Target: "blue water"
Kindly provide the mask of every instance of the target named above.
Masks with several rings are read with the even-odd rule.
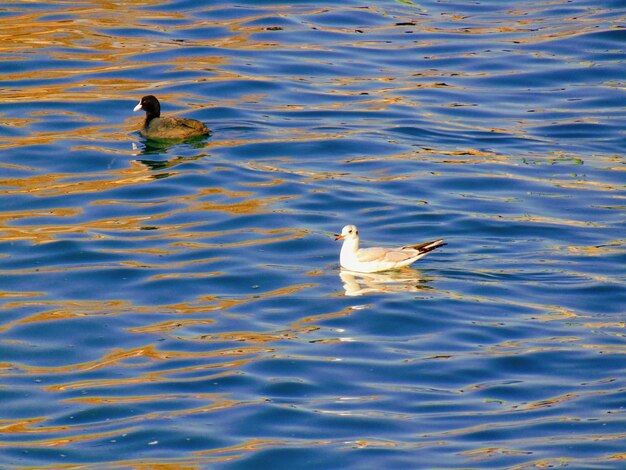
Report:
[[[80,3],[11,3],[0,6],[0,404],[0,463],[1,467],[110,468],[331,469],[402,468],[621,468],[626,457],[625,305],[626,301],[625,80],[626,9],[621,1],[474,1],[284,2],[243,0],[234,4],[179,1]],[[338,265],[339,244],[331,236],[348,223],[358,224],[364,245],[405,245],[443,237],[448,244],[408,269],[370,275],[343,273]],[[157,146],[138,135],[142,117],[131,110],[143,94],[157,94],[164,112],[203,120],[213,131],[207,140]]]

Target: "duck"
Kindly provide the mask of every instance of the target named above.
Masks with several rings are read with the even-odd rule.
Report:
[[[135,112],[141,110],[146,111],[146,116],[143,127],[140,131],[141,135],[146,138],[152,140],[182,140],[209,135],[210,131],[205,124],[195,119],[183,118],[175,116],[165,117],[160,117],[160,102],[154,95],[148,95],[142,97],[133,110]]]
[[[435,240],[413,245],[408,245],[397,248],[374,247],[368,248],[359,248],[360,241],[358,229],[355,225],[350,224],[343,227],[341,233],[335,235],[335,240],[343,240],[340,256],[340,263],[341,267],[350,271],[365,273],[372,273],[401,268],[413,263],[439,247],[446,245],[442,239]]]

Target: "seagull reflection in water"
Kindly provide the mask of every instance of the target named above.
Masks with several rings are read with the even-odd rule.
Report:
[[[339,275],[342,281],[346,296],[359,296],[372,293],[385,293],[416,292],[434,289],[426,284],[431,281],[418,271],[410,268],[406,268],[398,271],[390,271],[378,273],[364,273],[341,269]]]

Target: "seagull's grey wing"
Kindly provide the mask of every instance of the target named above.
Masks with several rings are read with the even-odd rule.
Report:
[[[362,262],[379,261],[384,259],[386,254],[387,250],[381,247],[373,247],[371,248],[359,249],[356,254],[358,261]]]
[[[395,263],[404,261],[418,254],[417,251],[410,249],[406,250],[402,249],[391,249],[379,247],[371,247],[373,248],[360,249],[357,254],[357,259],[361,262],[380,261],[393,262]]]
[[[388,250],[385,256],[385,260],[388,261],[398,263],[407,260],[416,256],[420,253],[412,249],[403,249],[399,250],[395,249],[393,250]]]

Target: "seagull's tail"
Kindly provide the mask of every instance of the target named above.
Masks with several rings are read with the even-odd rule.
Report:
[[[438,239],[440,240],[436,240],[423,243],[414,245],[408,245],[401,248],[404,249],[413,249],[418,251],[422,254],[428,253],[442,246],[447,245],[447,243],[444,243],[443,239]]]

